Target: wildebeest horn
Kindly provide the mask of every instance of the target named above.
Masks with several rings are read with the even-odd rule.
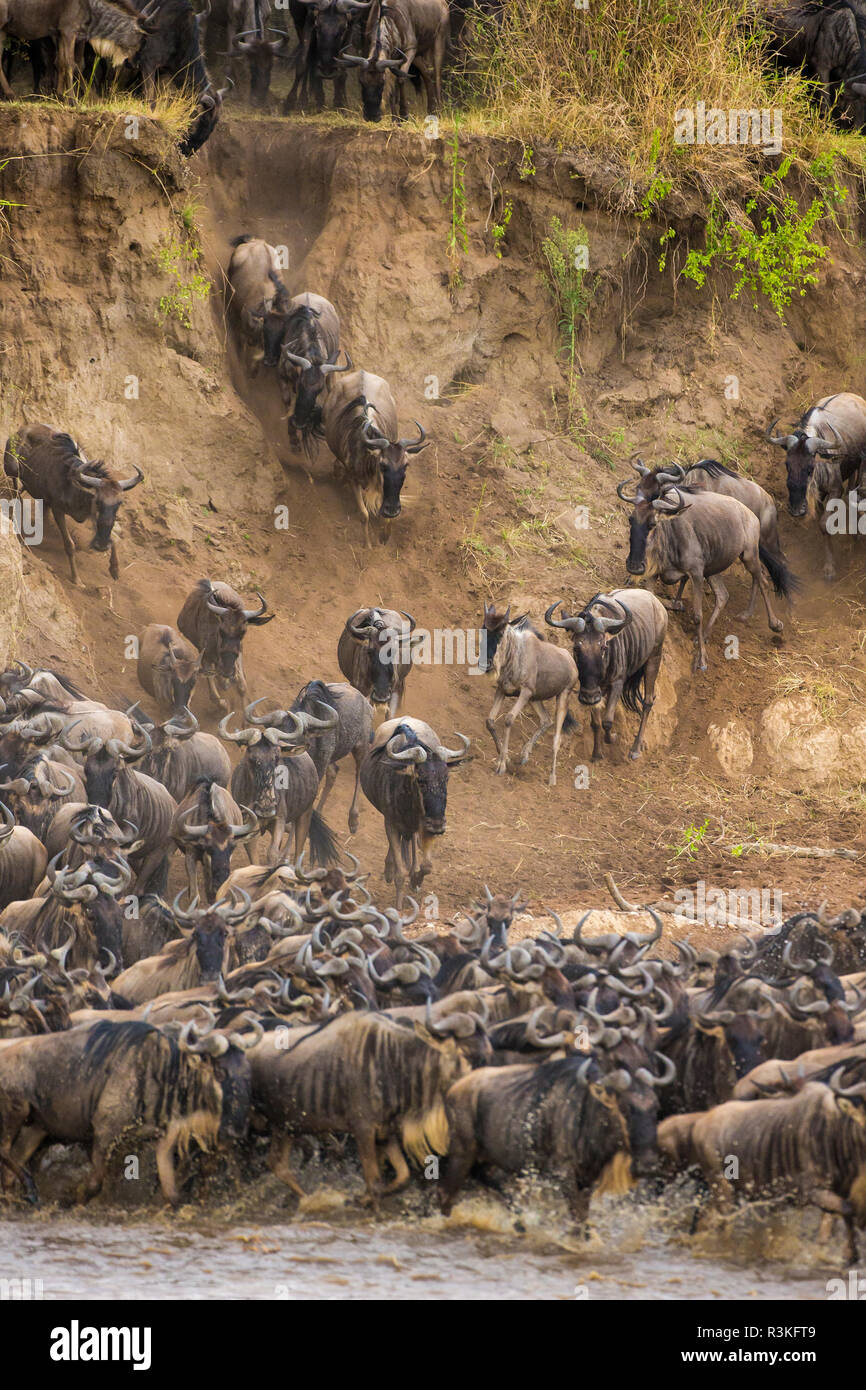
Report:
[[[348,66],[367,66],[369,60],[363,56],[354,54],[340,53],[335,60],[338,64]]]
[[[248,1050],[257,1045],[264,1035],[265,1030],[257,1016],[249,1012],[244,1012],[238,1021],[246,1023],[253,1031],[252,1038],[247,1031],[232,1031],[229,1035],[229,1040],[232,1045],[243,1051]]]
[[[838,1095],[842,1097],[860,1095],[866,1093],[866,1081],[857,1083],[849,1087],[842,1087],[842,1078],[846,1069],[844,1063],[831,1075],[829,1083],[832,1090]]]
[[[663,470],[659,471],[656,475],[657,482],[684,482],[686,475],[686,470],[678,463],[674,461]]]
[[[653,1055],[662,1066],[662,1072],[660,1076],[655,1076],[646,1068],[640,1068],[635,1073],[635,1078],[654,1088],[662,1087],[672,1083],[676,1075],[676,1065],[670,1058],[656,1051]]]
[[[561,619],[553,618],[554,611],[565,601],[557,600],[554,604],[550,605],[545,613],[545,622],[551,626],[581,633],[585,630],[585,620],[581,617],[572,617],[565,615]]]
[[[303,711],[299,712],[298,717],[302,728],[306,733],[306,729],[325,731],[335,728],[339,723],[339,715],[336,709],[322,701],[316,701],[316,707],[326,712],[324,717],[313,715]]]
[[[464,1012],[457,1012],[450,1014],[439,1020],[433,1019],[430,998],[426,999],[425,1024],[426,1030],[435,1036],[445,1037],[450,1035],[462,1039],[468,1038],[474,1035],[477,1025],[480,1021],[475,1014]]]
[[[188,707],[184,706],[180,715],[173,716],[159,727],[177,739],[185,739],[190,737],[198,731],[198,721],[196,717]]]
[[[320,370],[323,375],[335,373],[343,373],[353,370],[353,362],[348,351],[343,350],[346,358],[346,364],[342,366],[338,365],[338,361],[321,363]]]
[[[25,795],[29,791],[30,783],[24,778],[17,778],[6,782],[0,782],[0,790],[14,792],[19,795]]]
[[[247,727],[234,732],[228,730],[227,725],[233,716],[232,711],[218,722],[218,733],[221,738],[238,743],[251,744],[260,740],[262,736],[261,729]]]
[[[142,482],[144,478],[144,472],[137,466],[135,466],[135,476],[117,483],[119,489],[124,492],[130,490]]]
[[[114,738],[108,740],[105,746],[108,753],[113,757],[120,758],[125,762],[131,762],[138,761],[149,753],[152,749],[152,739],[147,730],[139,726],[137,726],[144,742],[138,746],[131,745],[120,739]]]
[[[401,762],[421,763],[426,761],[428,756],[427,749],[419,745],[415,745],[399,749],[394,747],[397,740],[403,737],[398,731],[386,742],[385,749],[386,753],[394,760]]]
[[[824,441],[820,440],[815,441],[816,448],[812,449],[809,448],[813,441],[807,441],[807,448],[809,452],[816,453],[825,458],[836,458],[845,450],[844,442],[836,429],[829,420],[824,423],[832,432],[835,438],[836,442],[835,446],[830,445]]]
[[[282,357],[303,370],[310,370],[313,365],[310,359],[291,352],[284,347],[282,351]]]
[[[229,1050],[230,1042],[224,1034],[210,1031],[200,1035],[195,1021],[191,1020],[183,1026],[178,1039],[178,1048],[191,1053],[200,1053],[215,1056],[222,1056]]]
[[[638,457],[636,462],[630,459],[631,466],[642,476],[649,474],[652,470],[644,464],[643,460]]]
[[[655,510],[671,514],[675,514],[683,510],[685,506],[684,498],[675,487],[667,487],[661,496],[653,501],[652,505]]]
[[[6,840],[13,832],[16,826],[16,821],[9,808],[0,800],[0,815],[2,815],[4,825],[0,832],[0,842]]]
[[[470,738],[456,730],[456,736],[460,739],[464,746],[461,750],[451,750],[440,743],[435,750],[439,758],[450,765],[463,761],[468,756],[471,743]]]
[[[426,432],[416,419],[414,422],[419,433],[418,438],[414,441],[408,438],[402,439],[398,439],[397,445],[409,454],[417,454],[425,444],[426,438]]]
[[[82,742],[76,743],[71,742],[70,735],[73,729],[83,721],[77,719],[67,726],[60,736],[59,741],[62,747],[67,751],[75,753],[80,752],[97,753],[104,745],[104,740],[96,736],[86,736]]]
[[[366,447],[372,450],[376,450],[389,447],[391,442],[387,438],[375,431],[375,427],[372,421],[366,419],[362,427],[362,436]]]
[[[255,591],[260,602],[260,608],[257,610],[242,610],[242,616],[251,624],[256,625],[266,613],[268,609],[268,605],[262,594],[257,590]]]
[[[797,436],[793,434],[785,436],[776,436],[771,433],[779,423],[778,418],[768,426],[765,432],[765,437],[768,442],[785,448],[786,451],[792,449],[797,443]]]
[[[538,1031],[538,1022],[541,1016],[545,1011],[548,1005],[541,1005],[532,1012],[527,1020],[526,1029],[526,1039],[532,1046],[540,1048],[555,1048],[563,1046],[567,1040],[567,1034],[564,1030],[554,1034],[541,1035]]]
[[[628,504],[634,504],[637,499],[637,494],[627,496],[625,490],[628,485],[628,481],[625,480],[617,485],[616,491],[619,498]]]

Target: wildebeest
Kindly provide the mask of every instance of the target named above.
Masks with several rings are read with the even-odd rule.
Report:
[[[243,1139],[248,1126],[250,1098],[250,1071],[242,1050],[261,1035],[258,1027],[251,1036],[218,1034],[199,1040],[191,1026],[176,1040],[146,1022],[100,1022],[66,1032],[16,1041],[0,1052],[0,1132],[5,1155],[14,1152],[25,1165],[45,1140],[89,1145],[91,1166],[78,1195],[86,1201],[102,1190],[108,1158],[120,1139],[157,1139],[156,1162],[162,1193],[173,1207],[181,1200],[174,1167],[176,1152],[185,1157],[193,1141],[204,1150],[214,1148],[219,1140]]]
[[[75,730],[74,725],[63,734],[63,744],[70,751],[84,754],[84,780],[88,802],[109,810],[119,826],[127,822],[136,827],[141,846],[130,858],[136,873],[135,892],[164,891],[168,866],[169,832],[176,809],[176,801],[160,782],[130,766],[150,753],[151,741],[146,731],[140,729],[141,741],[135,746],[118,739],[84,738],[75,742],[72,737]]]
[[[792,516],[803,516],[807,510],[817,519],[824,541],[824,579],[830,581],[835,577],[835,569],[828,531],[828,501],[842,498],[846,488],[858,486],[859,471],[866,457],[866,399],[850,393],[839,393],[825,398],[805,412],[791,434],[777,436],[772,433],[778,421],[767,427],[766,436],[769,442],[785,449],[789,510]]]
[[[535,1064],[479,1069],[454,1084],[445,1101],[450,1139],[447,1167],[441,1187],[442,1212],[449,1213],[459,1190],[476,1162],[493,1165],[507,1172],[552,1171],[563,1178],[566,1198],[574,1221],[585,1222],[593,1190],[618,1190],[625,1180],[624,1164],[613,1164],[605,1182],[605,1169],[620,1155],[630,1162],[634,1177],[650,1174],[655,1168],[657,1100],[652,1073],[641,1067],[633,1074],[621,1067],[603,1075],[594,1057],[575,1057]]]
[[[184,856],[190,901],[196,895],[198,866],[202,868],[204,883],[203,902],[212,903],[229,874],[231,857],[235,845],[251,834],[258,834],[258,821],[253,813],[238,805],[227,790],[214,781],[202,780],[184,798],[178,806],[172,821],[170,833]]]
[[[385,881],[394,882],[397,908],[401,908],[407,871],[411,888],[418,888],[432,869],[432,843],[435,838],[445,833],[448,774],[450,767],[463,761],[469,755],[470,739],[459,733],[463,749],[453,750],[444,746],[432,728],[421,720],[405,717],[386,721],[379,728],[361,767],[361,783],[365,796],[384,817],[388,849],[385,866]]]
[[[422,1026],[404,1026],[381,1014],[354,1012],[335,1018],[319,1027],[300,1030],[298,1039],[287,1048],[271,1033],[249,1053],[253,1074],[253,1105],[269,1122],[273,1136],[272,1169],[300,1196],[305,1195],[288,1167],[293,1138],[300,1133],[350,1133],[356,1141],[369,1200],[375,1204],[378,1196],[401,1186],[405,1169],[398,1148],[420,1163],[431,1153],[445,1153],[447,1145],[443,1098],[450,1085],[468,1070],[468,1064],[453,1037],[441,1041],[432,1037]],[[376,1140],[385,1140],[396,1177],[392,1184],[382,1188]]]
[[[13,668],[0,674],[0,689],[9,709],[27,713],[33,726],[43,718],[53,725],[55,714],[64,716],[59,723],[66,726],[76,721],[81,731],[106,738],[117,737],[131,742],[133,730],[130,720],[123,713],[108,708],[104,703],[90,699],[67,677],[53,670],[33,670],[24,663],[16,662]],[[52,738],[59,736],[52,730]]]
[[[198,96],[197,113],[189,129],[179,143],[180,152],[188,158],[205,144],[215,128],[221,113],[223,100],[229,91],[230,87],[215,89],[211,83]]]
[[[303,716],[305,733],[309,740],[309,751],[323,789],[316,809],[320,816],[336,779],[341,760],[351,754],[355,764],[355,784],[348,815],[349,833],[356,833],[359,821],[358,802],[360,791],[360,769],[373,735],[373,712],[370,702],[359,691],[344,683],[326,683],[317,680],[306,683],[293,702],[290,713]],[[336,713],[336,724],[330,721]],[[327,710],[327,718],[321,717]]]
[[[44,952],[69,947],[67,968],[91,969],[101,962],[105,964],[112,956],[116,965],[122,964],[122,914],[117,898],[129,887],[131,872],[126,864],[114,865],[114,872],[102,872],[89,860],[78,869],[59,869],[49,864],[50,891],[46,896],[11,902],[0,914],[0,931],[8,934],[14,931],[33,947]]]
[[[184,910],[179,906],[180,893],[175,899],[172,910],[182,937],[167,943],[160,955],[141,958],[115,978],[113,986],[119,996],[134,1004],[142,1004],[167,992],[190,989],[201,983],[215,981],[240,964],[234,927],[243,922],[250,910],[250,897],[241,890],[235,890],[231,895],[204,908],[196,908],[197,896],[192,897],[190,909]]]
[[[645,590],[625,589],[596,595],[577,616],[553,617],[561,600],[549,607],[544,618],[551,626],[563,628],[570,633],[580,682],[579,702],[590,707],[593,731],[593,761],[601,758],[602,729],[607,743],[616,742],[612,727],[617,706],[621,697],[626,710],[641,713],[640,725],[628,757],[636,760],[642,751],[645,726],[654,702],[655,687],[667,631],[667,612],[657,598]]]
[[[246,609],[239,594],[226,583],[200,579],[186,599],[177,619],[178,630],[202,653],[202,673],[206,676],[213,701],[221,709],[228,710],[229,706],[220,693],[220,684],[224,690],[232,684],[242,702],[247,689],[240,646],[249,626],[261,626],[272,620],[276,615],[269,611],[264,597],[257,591],[260,607],[256,609]]]
[[[181,636],[170,625],[153,623],[145,628],[140,638],[137,671],[138,680],[143,689],[152,696],[160,707],[173,715],[181,715],[189,704],[201,663],[200,655],[194,646]]]
[[[334,836],[313,807],[319,787],[319,776],[315,764],[306,749],[303,719],[284,711],[278,711],[277,723],[271,723],[272,715],[255,715],[251,705],[246,707],[247,726],[235,731],[228,730],[229,714],[219,722],[220,737],[245,746],[243,756],[232,772],[231,792],[237,802],[250,808],[257,818],[260,832],[270,831],[271,837],[267,863],[276,864],[288,850],[286,831],[291,826],[293,842],[293,859],[298,860],[309,832],[313,858],[319,863],[331,862],[336,856]],[[247,840],[247,850],[252,864],[258,837]]]
[[[372,0],[299,0],[309,10],[296,62],[296,80],[284,103],[286,113],[292,110],[297,99],[304,105],[307,93],[311,94],[317,111],[324,107],[324,80],[334,81],[334,110],[346,107],[346,64],[338,61],[349,41],[354,22],[371,7]]]
[[[631,575],[643,575],[646,565],[646,546],[649,535],[652,504],[670,483],[687,492],[711,492],[735,498],[754,512],[760,522],[760,540],[766,551],[784,561],[779,539],[777,510],[774,500],[760,485],[715,460],[703,459],[686,469],[676,463],[658,465],[649,470],[639,458],[632,466],[639,475],[633,495],[626,494],[627,482],[617,485],[617,496],[634,507],[630,520],[630,544],[626,568]],[[673,604],[674,610],[682,608],[681,595],[685,579]]]
[[[689,578],[691,585],[693,616],[698,630],[693,670],[707,670],[705,641],[729,596],[720,576],[739,558],[752,578],[750,600],[741,618],[746,620],[752,617],[759,589],[764,602],[771,631],[780,633],[784,626],[773,610],[762,565],[769,571],[777,596],[792,598],[796,582],[785,563],[764,549],[760,541],[760,524],[754,513],[736,499],[708,493],[690,494],[670,486],[652,504],[651,534],[647,546],[647,574],[670,584]],[[709,622],[703,626],[703,583],[706,579],[716,600]]]
[[[6,795],[17,822],[44,842],[47,831],[60,807],[83,798],[84,788],[80,773],[36,751],[20,765],[14,777],[0,782],[0,791]]]
[[[842,1083],[843,1065],[828,1083],[808,1082],[796,1096],[726,1102],[704,1113],[673,1116],[659,1125],[659,1151],[679,1169],[694,1165],[700,1167],[718,1211],[731,1210],[737,1192],[753,1199],[783,1194],[844,1218],[848,1239],[848,1259],[858,1263],[856,1227],[866,1225],[866,1127],[863,1114],[864,1080],[845,1087]]]
[[[179,803],[200,780],[207,779],[227,788],[231,774],[231,763],[219,739],[213,735],[198,731],[198,722],[188,709],[181,714],[159,725],[154,724],[136,705],[127,713],[143,728],[147,730],[152,742],[151,750],[142,760],[140,770],[162,783]]]
[[[322,410],[322,427],[326,441],[346,479],[351,485],[364,522],[366,538],[369,544],[369,520],[371,513],[387,521],[397,518],[401,510],[401,493],[410,457],[420,452],[428,443],[424,429],[416,420],[417,440],[399,438],[397,407],[388,383],[382,378],[361,370],[328,377]]]
[[[743,19],[750,29],[758,28],[766,40],[767,50],[777,63],[792,68],[802,68],[807,75],[818,80],[820,105],[830,113],[841,99],[841,110],[855,129],[863,129],[866,124],[866,15],[861,8],[843,0],[760,0],[751,6]]]
[[[42,878],[47,864],[47,854],[40,840],[28,828],[17,825],[8,807],[0,801],[0,814],[4,823],[0,831],[0,909],[5,908],[10,902],[29,898]]]
[[[227,301],[227,310],[236,323],[244,347],[245,369],[254,377],[266,353],[264,326],[273,312],[278,324],[282,325],[289,306],[289,296],[281,277],[280,259],[276,249],[264,240],[248,234],[243,234],[231,240],[232,252],[226,273],[230,291]],[[268,365],[277,365],[274,359]]]
[[[321,408],[318,402],[328,377],[333,374],[354,371],[349,356],[345,365],[338,365],[341,330],[339,316],[331,302],[316,293],[304,292],[289,300],[287,296],[274,303],[270,311],[265,313],[263,325],[264,365],[277,367],[283,404],[290,413],[288,421],[289,440],[294,445],[299,441],[309,454],[321,427]]]
[[[89,549],[101,552],[110,551],[109,572],[115,580],[119,575],[116,547],[112,534],[123,495],[143,481],[144,473],[137,466],[135,476],[122,480],[115,478],[103,461],[88,461],[70,436],[45,425],[25,426],[8,440],[4,456],[5,471],[18,490],[22,488],[51,511],[60,533],[69,562],[72,582],[77,585],[78,578],[74,554],[76,547],[68,531],[67,516],[80,523],[93,518],[95,531]]]
[[[375,607],[366,607],[357,610],[347,619],[338,642],[337,657],[341,672],[355,689],[368,698],[375,709],[387,708],[390,718],[395,716],[403,701],[406,679],[412,667],[411,655],[412,635],[416,626],[415,619],[406,612]]]
[[[132,0],[139,12],[149,8],[153,11],[153,20],[132,62],[140,76],[147,99],[152,101],[156,94],[156,78],[163,77],[200,96],[210,86],[202,50],[200,27],[201,16],[197,14],[189,0],[159,0],[155,8],[149,5],[149,0]]]
[[[556,765],[562,732],[574,727],[574,721],[568,712],[568,697],[578,680],[577,665],[568,652],[545,640],[544,635],[526,615],[511,620],[509,605],[504,611],[485,603],[482,633],[483,645],[479,664],[482,670],[492,671],[496,679],[495,695],[486,723],[494,741],[498,755],[495,771],[501,775],[507,771],[510,730],[516,718],[529,703],[536,709],[540,726],[524,745],[518,765],[524,766],[540,737],[554,723],[553,756],[549,785],[556,786]],[[496,725],[507,698],[517,697],[506,717],[504,739],[500,741]],[[555,715],[552,721],[544,703],[552,698],[555,702]]]
[[[148,0],[146,7],[139,11],[127,0],[0,0],[0,52],[7,37],[31,42],[50,37],[57,39],[57,94],[64,95],[71,89],[74,80],[76,43],[86,39],[95,52],[117,67],[135,56],[151,27],[160,0]],[[0,62],[0,91],[9,99],[13,94]]]
[[[266,25],[271,9],[270,0],[229,0],[227,22],[228,49],[231,60],[230,66],[233,76],[237,76],[237,59],[242,60],[248,70],[249,80],[249,98],[252,106],[262,108],[267,105],[274,58],[287,58],[288,33],[272,29]],[[277,34],[276,38],[268,39],[267,32]]]
[[[426,92],[428,114],[438,111],[441,105],[441,75],[449,34],[449,8],[447,0],[387,0],[387,4],[376,1],[368,18],[365,36],[366,56],[345,54],[339,62],[358,68],[361,87],[363,116],[366,120],[376,122],[381,119],[383,100],[390,79],[389,100],[393,116],[404,119],[409,115],[405,87],[412,67],[416,68],[423,80]]]

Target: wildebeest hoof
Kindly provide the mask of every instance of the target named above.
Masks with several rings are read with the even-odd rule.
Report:
[[[632,748],[628,755],[630,760],[637,760],[641,756],[642,748]]]
[[[672,611],[679,612],[684,610],[685,605],[683,600],[674,599],[671,605]]]
[[[776,619],[769,623],[771,631],[778,633],[784,631],[784,624],[780,619]]]
[[[348,820],[348,826],[350,834],[354,835],[357,831],[359,826],[359,814],[356,812],[350,814]]]
[[[823,572],[823,578],[827,583],[834,581],[836,577],[835,569],[831,569],[825,568]]]
[[[548,785],[552,787],[556,785],[556,775],[552,772],[549,778]]]

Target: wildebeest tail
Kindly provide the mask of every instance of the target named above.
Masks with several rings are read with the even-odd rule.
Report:
[[[646,692],[646,666],[645,664],[636,671],[629,675],[625,683],[622,694],[622,703],[627,710],[636,713],[641,713],[645,704]]]
[[[802,587],[800,580],[790,570],[780,554],[771,552],[764,545],[759,545],[759,559],[766,569],[773,584],[775,594],[779,597],[790,600]]]
[[[317,865],[330,865],[338,862],[340,855],[339,845],[335,835],[318,811],[314,809],[312,815],[309,831],[309,838],[312,862]]]

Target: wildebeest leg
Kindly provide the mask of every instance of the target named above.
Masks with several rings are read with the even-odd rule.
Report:
[[[704,629],[704,638],[708,637],[720,613],[727,602],[729,595],[720,575],[708,576],[707,582],[714,595],[715,603],[709,620]]]
[[[188,892],[188,896],[190,903],[198,891],[197,878],[198,859],[193,850],[187,849],[185,853],[185,865],[187,877]]]
[[[693,612],[693,617],[697,630],[696,642],[698,650],[693,661],[693,670],[703,671],[707,669],[707,662],[702,623],[703,607],[703,589],[704,577],[701,572],[689,574],[691,585]]]
[[[321,794],[316,804],[316,808],[321,814],[336,780],[339,768],[338,764],[332,763],[328,765],[323,778]]]
[[[333,107],[336,110],[346,109],[347,105],[346,94],[346,73],[341,73],[333,79],[334,94]]]
[[[348,814],[348,826],[351,834],[356,834],[359,824],[359,804],[361,788],[360,779],[361,765],[367,749],[362,745],[358,745],[353,751],[353,757],[355,764],[355,779],[353,795]]]
[[[248,689],[245,674],[242,654],[239,653],[235,665],[235,674],[231,683],[239,695],[241,709],[246,700]]]
[[[515,720],[531,700],[533,695],[532,689],[524,686],[520,691],[505,720],[505,731],[501,751],[500,758],[495,770],[499,774],[505,773],[507,769],[508,751],[511,728]]]
[[[3,65],[2,58],[5,39],[5,34],[0,33],[0,90],[5,98],[11,99],[15,96],[8,80]]]
[[[858,1252],[854,1211],[850,1202],[826,1189],[817,1188],[810,1191],[805,1194],[807,1201],[824,1212],[833,1215],[842,1216],[845,1222],[848,1245],[848,1259],[851,1264],[856,1264],[858,1260]]]
[[[286,833],[286,819],[285,812],[279,808],[272,824],[271,831],[271,845],[269,850],[267,863],[273,865],[279,862]]]
[[[445,1173],[440,1186],[440,1204],[443,1215],[450,1215],[456,1195],[467,1179],[475,1161],[477,1152],[474,1136],[471,1132],[469,1121],[466,1127],[469,1132],[455,1135],[452,1128],[452,1136],[445,1167]]]
[[[782,632],[785,624],[775,615],[771,604],[768,583],[763,571],[759,557],[757,553],[749,554],[745,551],[740,557],[742,562],[752,577],[752,602],[750,606],[754,607],[754,597],[756,584],[760,589],[761,594],[766,610],[770,629],[775,632]]]
[[[204,884],[205,903],[210,904],[215,900],[214,884],[213,863],[210,855],[207,851],[202,859],[202,869]]]
[[[591,723],[593,735],[593,749],[591,757],[591,761],[601,761],[603,757],[602,748],[602,709],[601,702],[591,706],[590,713]]]
[[[538,716],[539,722],[539,727],[531,737],[527,740],[522,749],[518,765],[522,766],[527,762],[532,751],[540,738],[553,722],[543,701],[535,701],[532,706]]]
[[[278,1179],[286,1184],[298,1197],[303,1198],[306,1194],[292,1174],[289,1167],[289,1157],[293,1142],[292,1136],[285,1134],[274,1134],[272,1141],[268,1159],[271,1170]]]
[[[609,744],[616,744],[618,736],[612,729],[616,708],[620,699],[623,687],[624,681],[618,681],[611,686],[602,722],[604,733],[605,742]]]
[[[501,712],[505,702],[506,697],[504,693],[497,689],[486,723],[486,726],[491,734],[495,744],[497,754],[501,756],[501,742],[497,731],[495,727],[495,722]]]
[[[74,555],[76,547],[75,543],[69,533],[65,515],[59,508],[52,506],[52,513],[60,533],[69,563],[72,582],[75,586],[79,583]]]
[[[364,1200],[365,1204],[372,1205],[374,1210],[378,1210],[379,1182],[379,1166],[376,1149],[375,1129],[365,1126],[358,1126],[353,1132],[357,1147],[367,1191]]]
[[[58,40],[57,57],[57,95],[61,97],[71,93],[74,81],[75,59],[75,47],[76,33],[61,33]]]
[[[687,576],[683,576],[680,580],[677,592],[672,602],[672,611],[682,611],[684,608],[684,603],[682,597],[687,580]]]
[[[386,831],[389,847],[385,865],[385,876],[386,882],[392,882],[395,887],[395,904],[398,910],[401,906],[406,876],[404,869],[401,838],[398,830],[386,824]]]
[[[576,1173],[569,1173],[564,1184],[564,1193],[570,1214],[575,1224],[582,1227],[586,1225],[588,1218],[592,1190],[591,1186],[583,1186],[579,1183]]]
[[[645,692],[640,722],[638,732],[629,754],[630,759],[634,760],[638,758],[643,750],[645,727],[655,699],[654,691],[662,656],[662,648],[658,647],[647,660],[644,677]]]
[[[229,708],[228,702],[223,698],[219,688],[219,677],[214,674],[207,676],[207,683],[211,698],[211,703],[225,712],[228,712]]]
[[[828,497],[825,501],[824,511],[819,521],[819,529],[822,535],[824,550],[824,560],[823,577],[826,582],[830,582],[836,578],[836,572],[831,542],[826,527],[828,517],[827,506]]]
[[[176,1135],[170,1131],[157,1142],[155,1154],[160,1187],[165,1198],[173,1208],[179,1205],[180,1198],[175,1169],[174,1154]]]
[[[133,892],[139,894],[147,892],[150,879],[165,857],[165,850],[161,847],[155,847],[143,860],[138,871]]]
[[[410,1178],[410,1170],[399,1141],[396,1136],[392,1136],[386,1142],[383,1150],[380,1155],[380,1177],[383,1173],[384,1159],[389,1160],[395,1175],[392,1181],[382,1187],[382,1195],[388,1195],[401,1190],[406,1186]]]
[[[556,786],[556,765],[561,739],[562,729],[567,711],[567,704],[570,690],[565,690],[557,697],[555,715],[555,724],[553,742],[553,757],[549,785]]]

